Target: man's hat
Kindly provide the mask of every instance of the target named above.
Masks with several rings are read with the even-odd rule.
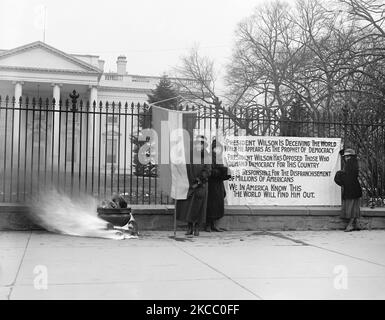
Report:
[[[343,155],[344,156],[356,156],[356,154],[355,150],[351,149],[345,149]]]

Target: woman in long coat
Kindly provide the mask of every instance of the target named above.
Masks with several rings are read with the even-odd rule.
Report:
[[[224,230],[219,229],[216,224],[217,221],[224,216],[224,199],[226,195],[225,189],[223,181],[227,179],[227,168],[223,164],[221,160],[222,154],[222,146],[215,140],[213,140],[212,145],[212,159],[211,174],[208,181],[208,197],[206,219],[206,231],[209,232],[213,231],[217,232],[221,232]]]
[[[361,216],[360,209],[360,199],[362,195],[362,189],[358,180],[359,170],[357,156],[353,149],[344,149],[342,153],[345,164],[343,172],[342,187],[343,187],[342,194],[343,203],[341,217],[349,220],[345,231],[349,232],[355,229],[358,230],[360,229],[359,220]]]
[[[199,136],[194,142],[192,157],[192,163],[186,165],[189,182],[188,198],[185,200],[176,200],[176,215],[177,219],[188,223],[188,229],[185,235],[192,235],[199,236],[199,227],[204,224],[206,220],[206,214],[208,190],[208,179],[211,169],[209,164],[204,164],[208,162],[208,153],[204,148],[208,146],[203,136]]]

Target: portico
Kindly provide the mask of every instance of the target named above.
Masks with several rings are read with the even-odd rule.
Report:
[[[81,60],[71,55],[65,53],[40,41],[0,53],[0,94],[4,100],[5,96],[14,97],[16,102],[21,98],[32,97],[43,100],[55,98],[56,101],[68,99],[71,91],[76,90],[80,95],[80,99],[87,101],[91,99],[97,101],[98,93],[97,87],[103,72],[98,66]]]
[[[45,108],[58,110],[66,108],[66,101],[73,90],[77,91],[79,95],[79,100],[83,100],[85,106],[87,101],[93,101],[98,102],[98,84],[103,72],[96,63],[95,59],[91,59],[87,56],[82,60],[65,53],[42,42],[36,42],[10,50],[0,52],[0,96],[4,103],[14,107],[14,113],[12,117],[12,126],[8,118],[7,132],[13,135],[13,149],[17,150],[19,141],[24,145],[33,144],[35,149],[43,150],[37,141],[30,141],[30,137],[26,133],[27,128],[39,124],[40,129],[52,130],[47,136],[46,152],[51,153],[54,163],[58,163],[59,141],[64,141],[78,131],[79,121],[76,122],[75,132],[69,132],[66,139],[59,131],[59,122],[63,125],[64,119],[60,117],[59,112],[52,112],[48,117],[47,122],[44,121],[45,113],[36,113],[34,120],[28,117],[26,108]],[[28,158],[32,155],[20,152],[20,161],[24,161],[24,157]],[[11,151],[12,143],[8,140],[4,147]],[[5,123],[4,115],[0,122],[0,127],[4,128]],[[61,164],[64,165],[65,159],[60,159]],[[83,61],[87,58],[91,63]],[[85,136],[83,143],[87,143]],[[55,147],[52,150],[51,145]]]
[[[42,99],[44,104],[47,98],[51,103],[54,98],[57,105],[61,99],[63,103],[68,99],[71,92],[75,89],[80,95],[79,100],[88,101],[93,101],[98,102],[98,87],[95,85],[80,85],[76,83],[68,84],[49,82],[38,82],[39,79],[33,82],[16,80],[17,81],[12,81],[0,80],[0,95],[3,102],[8,95],[9,103],[13,102],[11,98],[15,97],[15,107],[17,107],[20,98],[24,99],[29,98]]]

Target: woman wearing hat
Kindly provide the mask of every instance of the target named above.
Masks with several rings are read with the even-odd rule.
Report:
[[[188,229],[185,235],[191,235],[198,236],[200,226],[205,223],[206,219],[207,198],[208,192],[208,178],[210,175],[211,168],[208,159],[208,153],[206,149],[208,145],[205,136],[199,136],[194,139],[192,154],[190,164],[186,164],[189,181],[188,199],[184,200],[176,200],[176,213],[177,219],[188,223]]]
[[[362,195],[362,189],[358,180],[359,170],[357,156],[353,149],[345,149],[340,151],[345,163],[342,177],[341,181],[342,191],[343,206],[342,207],[342,218],[348,219],[349,221],[345,230],[347,232],[354,230],[354,229],[359,230],[359,218],[361,217],[360,210],[360,199]]]

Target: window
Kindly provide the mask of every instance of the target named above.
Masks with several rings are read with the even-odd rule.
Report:
[[[142,78],[138,77],[139,78],[132,78],[132,82],[148,83],[150,83],[150,80],[146,78]]]
[[[118,81],[123,81],[123,77],[122,75],[112,74],[106,74],[105,76],[105,80]]]
[[[116,163],[117,159],[117,139],[113,138],[115,139],[108,138],[110,139],[107,139],[107,163]]]
[[[118,122],[118,116],[107,116],[107,122],[108,124],[112,124],[116,125]]]

